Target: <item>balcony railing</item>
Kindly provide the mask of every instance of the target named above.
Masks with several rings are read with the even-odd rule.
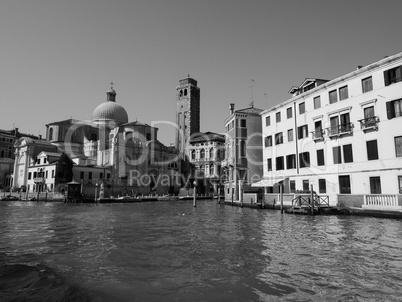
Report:
[[[34,183],[43,183],[45,179],[44,177],[35,177],[34,179],[33,177]]]
[[[316,129],[316,130],[311,132],[313,137],[313,140],[320,140],[324,138],[324,131],[321,129]]]
[[[359,120],[359,121],[361,125],[361,129],[366,130],[370,129],[374,129],[377,130],[378,128],[379,119],[377,116],[373,116],[365,119]]]
[[[336,126],[327,128],[328,134],[329,137],[334,136],[339,136],[345,134],[349,134],[353,132],[353,127],[354,127],[353,123],[347,123]]]

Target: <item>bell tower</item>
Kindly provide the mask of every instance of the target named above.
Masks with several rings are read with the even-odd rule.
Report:
[[[176,131],[176,148],[180,151],[180,155],[184,157],[186,153],[186,145],[189,138],[192,134],[200,131],[200,89],[197,85],[197,81],[193,79],[188,74],[188,77],[179,81],[179,85],[176,89],[176,123],[178,128]]]

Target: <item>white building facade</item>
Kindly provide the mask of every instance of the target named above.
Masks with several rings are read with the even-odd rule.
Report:
[[[305,193],[312,188],[317,194],[329,196],[331,205],[364,206],[376,203],[379,205],[384,203],[399,208],[401,203],[402,185],[402,52],[364,67],[360,66],[354,71],[331,81],[316,79],[306,79],[300,86],[291,88],[292,98],[261,113],[263,127],[263,157],[264,163],[263,172],[264,178],[258,185],[266,188],[266,193],[277,192],[279,184],[283,184],[284,193]]]

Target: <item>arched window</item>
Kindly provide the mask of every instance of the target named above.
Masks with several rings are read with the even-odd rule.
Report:
[[[217,153],[217,159],[220,159],[220,151],[218,148]]]
[[[214,166],[215,165],[211,164],[209,169],[209,173],[210,175],[214,175]]]
[[[191,152],[191,159],[193,159],[193,161],[196,157],[196,152],[197,151],[193,150]]]
[[[209,158],[212,159],[214,158],[214,150],[212,147],[209,152]]]
[[[203,159],[205,158],[205,151],[206,150],[202,149],[200,151],[200,158]]]
[[[49,139],[50,141],[53,140],[53,128],[50,128],[49,131]]]

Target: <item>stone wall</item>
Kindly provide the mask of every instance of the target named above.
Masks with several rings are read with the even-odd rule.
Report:
[[[345,195],[339,194],[338,197],[338,202],[337,206],[340,207],[362,207],[362,206],[364,202],[364,195],[346,194]]]

